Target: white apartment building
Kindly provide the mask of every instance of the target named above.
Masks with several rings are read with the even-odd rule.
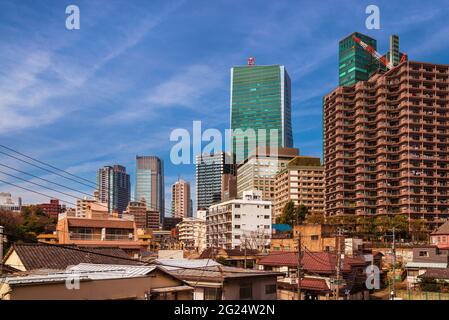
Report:
[[[257,190],[243,191],[243,199],[235,199],[210,206],[208,214],[206,219],[207,223],[207,247],[220,247],[226,249],[241,249],[243,248],[263,250],[269,248],[271,240],[272,226],[272,205],[271,201],[262,200],[262,191]]]
[[[183,244],[185,249],[193,249],[198,251],[196,252],[202,252],[206,247],[206,222],[204,219],[194,218],[184,218],[183,221],[178,224],[177,227],[179,231],[179,241]]]
[[[0,209],[5,210],[16,212],[20,212],[21,210],[22,204],[22,200],[19,196],[16,201],[15,201],[10,193],[0,192]]]

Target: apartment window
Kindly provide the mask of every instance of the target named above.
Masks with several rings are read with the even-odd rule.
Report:
[[[312,240],[316,241],[319,240],[319,235],[312,235],[311,237],[311,241]]]
[[[422,257],[429,257],[429,252],[427,251],[419,251],[419,256]]]
[[[240,204],[235,204],[235,208],[240,208]]]
[[[237,219],[240,219],[241,216],[238,214],[237,213],[234,217]]]
[[[234,238],[236,239],[240,239],[240,235],[235,235]]]
[[[265,209],[269,209],[271,207],[269,205],[265,205],[264,207]]]
[[[269,285],[265,285],[265,294],[275,294],[277,290],[277,288],[276,284],[271,284]]]
[[[253,299],[252,290],[252,283],[250,282],[244,282],[240,284],[240,299]]]
[[[264,225],[264,229],[269,229],[270,227],[270,225]]]
[[[270,216],[269,215],[265,215],[264,218],[265,219],[270,219]]]
[[[240,225],[235,225],[234,228],[236,229],[240,229]]]

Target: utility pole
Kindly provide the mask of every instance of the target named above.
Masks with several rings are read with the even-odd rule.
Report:
[[[395,285],[396,267],[396,256],[395,237],[395,227],[393,227],[392,241],[392,245],[393,263],[393,267],[392,284],[391,299],[394,300],[395,296]]]
[[[342,265],[341,257],[342,253],[341,250],[342,246],[341,241],[341,228],[338,228],[338,232],[336,242],[337,240],[337,252],[336,271],[336,286],[335,299],[338,300],[339,300],[339,290],[341,274],[341,263]]]
[[[302,251],[301,234],[298,227],[298,237],[297,241],[298,251],[297,272],[298,283],[297,292],[298,296],[298,300],[301,300],[301,288],[302,268]]]
[[[247,266],[247,239],[245,235],[245,241],[244,256],[244,267],[246,270]]]
[[[3,233],[4,227],[2,226],[0,226],[0,277],[3,273]]]

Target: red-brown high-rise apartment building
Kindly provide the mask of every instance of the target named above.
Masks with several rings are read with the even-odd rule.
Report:
[[[40,208],[49,216],[57,219],[59,214],[64,212],[66,208],[66,206],[60,203],[58,199],[51,199],[49,203],[45,203],[37,205]]]
[[[449,179],[449,66],[418,62],[407,61],[383,74],[375,74],[367,81],[361,81],[352,86],[338,88],[324,98],[324,150],[326,185],[326,211],[327,215],[348,214],[388,214],[403,213],[412,218],[424,217],[431,221],[437,221],[448,217]]]
[[[172,213],[173,217],[178,218],[191,217],[192,215],[191,207],[190,188],[190,184],[182,179],[177,180],[172,186]]]

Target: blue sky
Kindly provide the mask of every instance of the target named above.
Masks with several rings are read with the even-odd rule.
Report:
[[[96,169],[104,165],[119,163],[126,166],[134,179],[135,155],[158,155],[165,160],[166,192],[166,207],[170,206],[169,188],[179,175],[192,183],[194,195],[194,165],[171,165],[169,133],[176,128],[191,129],[193,120],[202,120],[204,129],[215,128],[222,130],[229,127],[229,70],[232,66],[245,64],[248,56],[254,56],[258,65],[285,64],[292,80],[292,98],[294,141],[302,155],[322,156],[321,97],[338,85],[338,41],[351,32],[358,31],[376,37],[380,53],[387,51],[389,34],[395,33],[400,36],[401,49],[409,54],[410,59],[449,64],[449,23],[449,1],[248,1],[227,0],[165,1],[89,1],[71,0],[35,1],[29,0],[13,1],[1,0],[0,6],[0,142],[93,181]],[[65,7],[70,4],[78,5],[81,12],[81,30],[68,31],[65,27]],[[381,30],[365,29],[365,7],[373,3],[380,7]],[[88,191],[83,187],[44,173],[0,155],[0,162]],[[48,200],[42,197],[0,183],[0,191],[9,191],[24,198],[25,203]],[[53,192],[40,189],[52,196],[69,199]],[[0,174],[0,179],[15,180]]]

